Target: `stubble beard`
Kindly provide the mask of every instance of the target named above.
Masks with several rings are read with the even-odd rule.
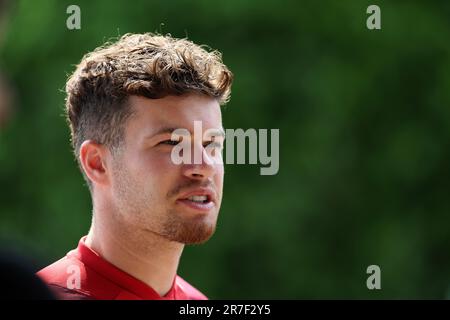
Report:
[[[116,201],[119,213],[120,219],[124,225],[124,228],[131,238],[145,238],[145,233],[156,234],[170,241],[186,244],[200,244],[205,242],[211,238],[215,231],[218,212],[218,208],[207,214],[215,216],[192,216],[173,208],[167,208],[173,201],[173,197],[168,196],[183,188],[180,187],[174,188],[173,191],[168,193],[163,200],[165,205],[158,204],[157,197],[149,191],[145,191],[150,187],[141,187],[120,163],[114,167],[115,177]]]

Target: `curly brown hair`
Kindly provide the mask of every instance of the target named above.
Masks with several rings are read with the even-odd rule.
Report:
[[[177,39],[168,35],[146,34],[125,34],[117,42],[107,43],[84,56],[66,83],[66,113],[71,132],[71,140],[77,160],[79,161],[79,150],[82,142],[89,139],[107,146],[112,150],[122,142],[125,122],[132,113],[132,109],[128,102],[128,97],[134,95],[155,99],[170,95],[182,95],[188,93],[200,93],[215,98],[222,105],[229,101],[233,75],[227,67],[223,64],[220,53],[195,44],[187,39]]]

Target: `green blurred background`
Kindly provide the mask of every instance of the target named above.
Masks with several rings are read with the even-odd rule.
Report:
[[[0,55],[0,69],[15,92],[15,111],[0,133],[0,234],[4,243],[10,243],[33,256],[41,267],[64,255],[88,231],[91,215],[90,195],[71,153],[68,130],[63,116],[65,79],[84,54],[111,38],[125,33],[156,31],[190,39],[221,51],[225,62],[235,75],[232,99],[223,112],[225,128],[280,128],[280,170],[276,176],[259,176],[260,165],[227,165],[223,203],[215,236],[205,245],[185,248],[178,273],[211,298],[313,298],[450,298],[450,153],[450,1],[239,1],[109,1],[13,0]],[[382,30],[366,29],[367,8],[370,4],[380,5]],[[66,7],[75,3],[81,7],[81,30],[68,30]],[[366,268],[373,263],[381,267],[381,290],[368,290]]]

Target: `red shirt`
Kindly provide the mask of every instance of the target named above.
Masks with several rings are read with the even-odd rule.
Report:
[[[41,270],[36,274],[53,289],[57,296],[63,299],[89,299],[112,300],[153,300],[157,299],[168,300],[205,300],[208,298],[177,275],[169,292],[162,298],[156,291],[146,284],[114,266],[105,260],[93,250],[86,246],[85,241],[85,236],[79,242],[77,249],[70,251],[66,256]]]

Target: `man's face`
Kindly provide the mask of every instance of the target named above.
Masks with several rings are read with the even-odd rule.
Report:
[[[124,144],[112,158],[111,185],[111,200],[117,210],[116,220],[125,228],[140,234],[148,232],[155,233],[169,240],[189,244],[205,242],[214,232],[221,203],[224,171],[222,162],[217,161],[211,162],[211,156],[221,157],[220,151],[209,155],[205,147],[212,142],[202,136],[207,129],[223,130],[220,106],[215,99],[201,95],[190,94],[181,96],[169,96],[159,99],[150,99],[134,96],[130,97],[129,102],[134,113],[128,120],[125,127]],[[172,130],[186,128],[190,133],[192,160],[194,152],[200,152],[203,160],[201,164],[187,163],[175,164],[171,155],[176,141],[171,140]],[[194,121],[201,121],[202,133],[194,132]],[[223,145],[223,137],[216,136],[213,141]]]

